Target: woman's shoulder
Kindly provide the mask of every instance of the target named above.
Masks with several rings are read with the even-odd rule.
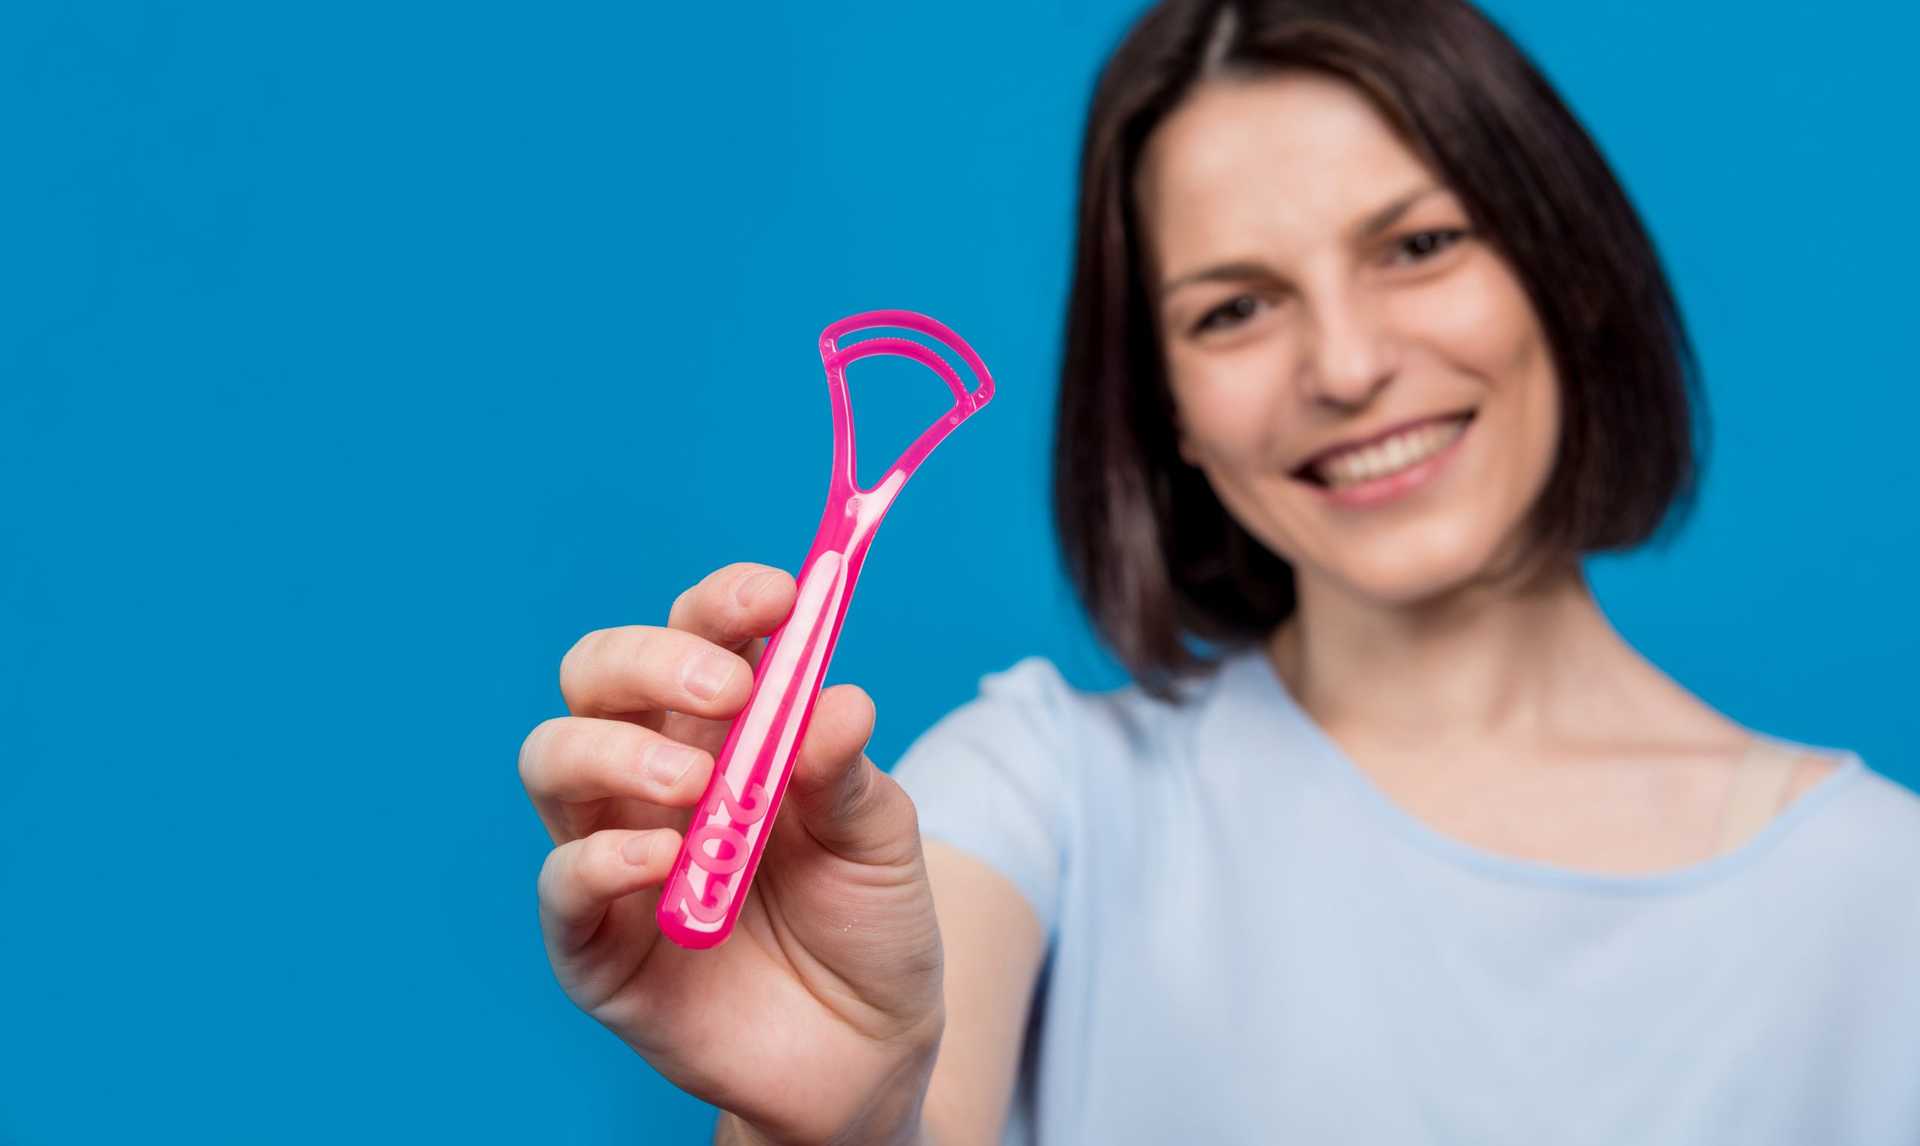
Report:
[[[1777,745],[1796,752],[1797,766],[1778,813],[1782,818],[1805,819],[1822,865],[1834,865],[1829,875],[1864,891],[1874,887],[1912,903],[1915,921],[1920,923],[1920,793],[1876,767],[1857,751],[1774,739]]]
[[[1249,671],[1244,654],[1229,650],[1169,681],[1166,690],[1151,689],[1112,666],[1064,666],[1049,656],[1032,654],[978,677],[978,692],[923,735],[922,754],[941,754],[942,745],[966,744],[977,757],[992,757],[1000,769],[1035,772],[1026,783],[1046,783],[1077,800],[1096,799],[1109,806],[1158,793],[1185,775],[1201,786],[1218,782],[1222,774],[1207,763],[1244,750],[1249,729],[1266,729],[1262,750],[1273,751],[1274,714],[1263,711],[1257,673]]]
[[[958,709],[979,719],[1010,721],[1084,745],[1103,743],[1144,748],[1175,729],[1195,721],[1221,686],[1218,666],[1208,666],[1171,684],[1171,696],[1157,695],[1132,678],[1117,681],[1089,672],[1079,682],[1069,677],[1052,657],[1032,653],[1003,668],[986,672],[979,678],[977,694]]]
[[[1916,881],[1920,881],[1920,793],[1851,752],[1844,752],[1839,762],[1830,765],[1830,769],[1839,771],[1858,770],[1853,787],[1858,790],[1852,813],[1877,837],[1896,844],[1914,861],[1910,873]],[[1825,778],[1823,773],[1810,792],[1815,795]]]
[[[1808,750],[1794,750],[1790,755],[1793,765],[1782,803],[1790,806],[1793,802],[1814,789],[1842,768],[1843,761],[1830,753]]]
[[[1785,759],[1791,765],[1778,804],[1783,812],[1802,799],[1844,794],[1842,790],[1856,789],[1854,802],[1861,813],[1883,818],[1893,825],[1910,829],[1916,846],[1920,846],[1920,793],[1874,765],[1854,749],[1801,741],[1751,728],[1747,732],[1759,739],[1765,749]]]

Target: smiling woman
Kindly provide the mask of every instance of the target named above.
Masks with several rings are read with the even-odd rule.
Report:
[[[1134,181],[1146,246],[1140,271],[1152,287],[1179,459],[1206,484],[1193,483],[1193,498],[1218,498],[1225,522],[1246,530],[1293,571],[1297,594],[1324,593],[1337,583],[1377,599],[1412,602],[1506,564],[1538,531],[1522,521],[1550,478],[1561,430],[1560,387],[1547,337],[1524,286],[1485,227],[1472,226],[1461,194],[1442,184],[1358,89],[1322,73],[1296,70],[1276,75],[1223,73],[1188,97],[1152,134]],[[1616,417],[1599,430],[1615,442],[1662,441],[1662,434]],[[1650,418],[1685,420],[1685,404],[1649,404]],[[1378,188],[1410,187],[1377,208]],[[1588,376],[1601,364],[1572,364]]]
[[[1068,569],[1099,631],[1136,681],[1106,694],[1076,690],[1038,656],[984,679],[980,694],[921,735],[889,775],[864,757],[876,710],[851,684],[822,691],[757,876],[729,941],[699,952],[661,941],[654,908],[765,648],[796,598],[790,577],[748,565],[719,570],[676,600],[665,625],[588,633],[561,664],[568,709],[524,741],[521,774],[556,842],[539,881],[550,958],[571,995],[677,1085],[725,1110],[723,1141],[870,1144],[1203,1142],[1849,1144],[1920,1141],[1920,800],[1847,749],[1800,744],[1739,724],[1681,686],[1616,633],[1586,584],[1583,557],[1642,544],[1682,516],[1694,492],[1700,389],[1684,325],[1648,232],[1587,133],[1511,39],[1464,0],[1168,0],[1142,15],[1101,72],[1086,125],[1054,455],[1054,502]]]
[[[1920,800],[1847,750],[1797,743],[1740,725],[1675,682],[1616,633],[1585,583],[1584,556],[1638,545],[1683,521],[1695,492],[1704,405],[1687,332],[1648,232],[1587,133],[1515,44],[1469,4],[1446,0],[1171,0],[1141,17],[1102,71],[1086,126],[1054,456],[1054,507],[1068,568],[1097,628],[1136,681],[1107,695],[1074,690],[1039,657],[985,679],[981,696],[923,735],[893,772],[917,808],[943,934],[948,1018],[926,1105],[938,1141],[1165,1141],[1871,1143],[1920,1141]]]
[[[1166,5],[1145,17],[1105,74],[1083,154],[1081,228],[1061,393],[1055,496],[1063,547],[1089,608],[1116,651],[1150,690],[1200,663],[1185,636],[1235,643],[1261,638],[1296,609],[1302,557],[1414,569],[1457,579],[1463,563],[1512,580],[1649,539],[1665,518],[1678,525],[1694,494],[1695,413],[1704,407],[1692,348],[1650,238],[1590,138],[1516,47],[1465,5],[1364,5],[1338,18],[1296,6]],[[1388,473],[1378,452],[1322,468],[1329,456],[1428,421],[1472,427],[1448,456],[1411,473]],[[1401,499],[1453,468],[1453,485],[1500,491],[1413,524]],[[1185,43],[1188,91],[1164,82],[1180,39],[1153,31],[1201,21],[1210,40]],[[1456,547],[1505,545],[1500,554],[1418,555],[1444,531]],[[1314,511],[1286,537],[1275,535],[1290,507]],[[1445,67],[1439,43],[1474,61]],[[1297,479],[1260,492],[1260,475]],[[1363,505],[1383,512],[1357,516],[1327,511]],[[1231,422],[1238,438],[1205,432]],[[1502,439],[1468,458],[1479,439]]]

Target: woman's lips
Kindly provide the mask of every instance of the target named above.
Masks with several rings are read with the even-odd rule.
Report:
[[[1335,457],[1382,443],[1394,437],[1424,426],[1450,422],[1463,418],[1471,418],[1477,411],[1476,407],[1449,413],[1432,415],[1421,418],[1409,420],[1376,432],[1369,437],[1326,448],[1299,464],[1293,471],[1296,475],[1313,471],[1323,463]]]
[[[1460,430],[1450,442],[1433,455],[1407,468],[1385,476],[1343,486],[1329,486],[1312,477],[1296,477],[1329,503],[1341,507],[1369,507],[1398,499],[1425,485],[1439,474],[1459,451],[1471,433],[1475,417],[1469,415]]]

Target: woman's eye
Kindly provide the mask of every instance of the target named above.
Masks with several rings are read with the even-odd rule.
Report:
[[[1251,316],[1259,301],[1257,297],[1250,295],[1239,295],[1203,315],[1193,328],[1193,333],[1198,334],[1223,325],[1228,326],[1237,325],[1237,321]],[[1224,318],[1234,320],[1223,323]]]
[[[1426,230],[1408,235],[1395,245],[1394,252],[1408,254],[1411,262],[1424,261],[1474,232],[1469,226]],[[1190,333],[1196,336],[1218,328],[1231,328],[1254,315],[1261,301],[1258,295],[1241,294],[1206,312],[1192,327]]]
[[[1471,231],[1467,228],[1449,228],[1423,231],[1407,236],[1395,248],[1396,252],[1404,252],[1413,256],[1412,261],[1422,261],[1438,251],[1456,242]]]

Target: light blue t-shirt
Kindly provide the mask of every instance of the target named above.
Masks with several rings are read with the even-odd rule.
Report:
[[[1841,764],[1733,853],[1655,876],[1608,876],[1504,857],[1440,834],[1392,802],[1304,712],[1258,650],[1236,654],[1173,706],[1130,687],[1105,694],[1076,691],[1039,657],[982,679],[981,693],[922,735],[891,772],[917,804],[923,836],[955,843],[1007,876],[1029,899],[1050,937],[1005,1142],[1051,1146],[1207,1143],[1314,1144],[1902,1146],[1920,1145],[1920,798],[1843,749],[1818,748]]]

